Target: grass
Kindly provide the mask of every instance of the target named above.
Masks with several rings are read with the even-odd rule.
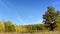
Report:
[[[10,32],[4,33],[2,31],[0,34],[60,34],[60,31],[42,31],[44,32],[40,32],[28,33],[22,33],[12,32],[14,33]]]

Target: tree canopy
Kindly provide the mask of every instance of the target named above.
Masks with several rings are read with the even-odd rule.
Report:
[[[50,6],[49,5],[48,9],[44,15],[43,14],[44,23],[48,29],[53,30],[54,30],[55,26],[56,28],[57,22],[55,22],[59,19],[60,21],[59,17],[60,19],[59,15],[60,17],[60,11],[56,11],[55,8],[54,8]]]

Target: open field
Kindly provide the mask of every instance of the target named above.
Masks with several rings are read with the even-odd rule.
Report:
[[[29,33],[15,33],[17,32],[11,33],[12,32],[6,33],[0,33],[1,34],[60,34],[60,31],[44,31],[46,32],[41,32]]]

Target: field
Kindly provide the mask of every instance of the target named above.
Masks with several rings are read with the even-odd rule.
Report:
[[[46,32],[41,32],[29,33],[16,33],[18,32],[10,33],[12,32],[7,33],[3,33],[1,32],[0,34],[60,34],[60,31],[44,31]]]

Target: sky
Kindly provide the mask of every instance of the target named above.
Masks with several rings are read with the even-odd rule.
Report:
[[[43,15],[47,10],[48,5],[49,6],[53,6],[56,10],[60,10],[60,0],[0,0],[0,20],[4,19],[6,21],[11,20],[14,24],[21,25],[25,25],[34,24],[38,24],[42,23],[43,19]]]

